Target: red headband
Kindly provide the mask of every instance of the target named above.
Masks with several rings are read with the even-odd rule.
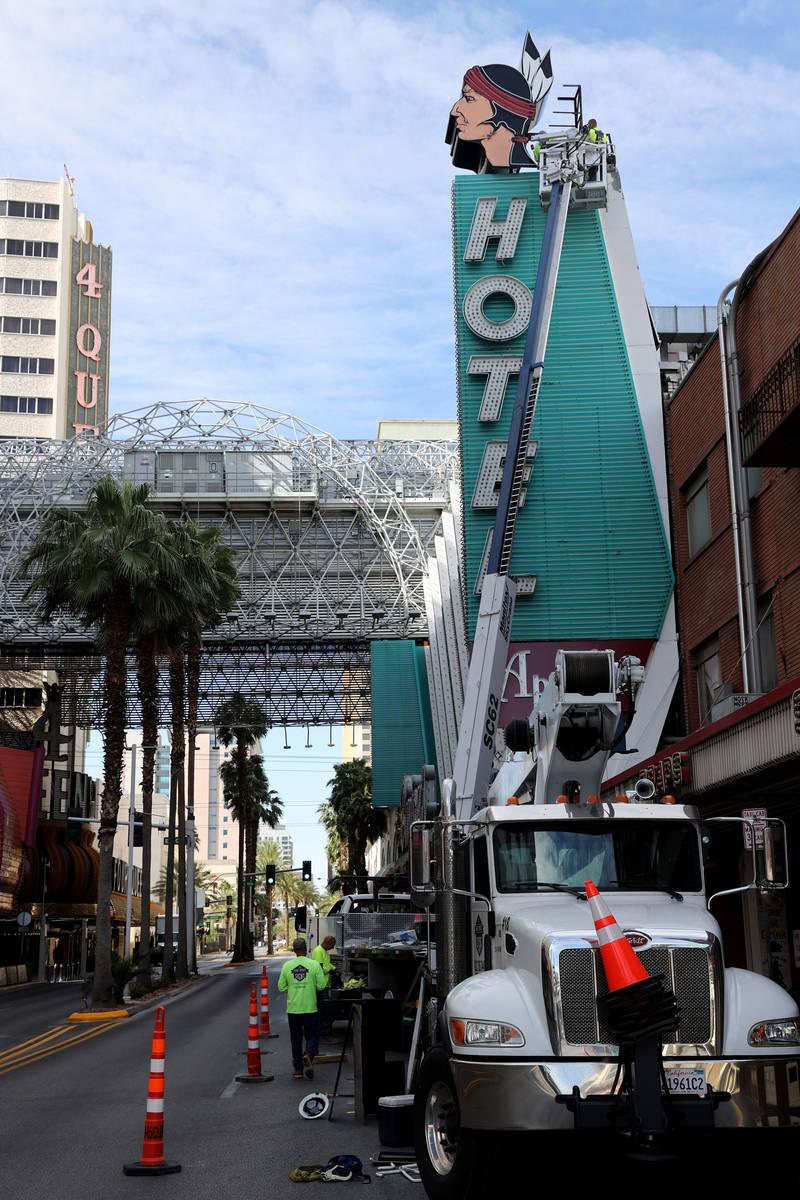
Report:
[[[533,120],[536,116],[537,106],[493,84],[480,66],[474,66],[467,71],[464,77],[464,83],[469,86],[480,95],[516,115]]]

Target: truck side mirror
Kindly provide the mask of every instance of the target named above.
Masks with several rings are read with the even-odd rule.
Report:
[[[307,924],[307,906],[299,906],[296,910],[294,922],[295,931],[298,933],[302,933],[306,932]]]
[[[780,818],[767,818],[763,832],[763,846],[757,846],[758,881],[761,888],[765,890],[782,890],[788,886],[788,869],[785,824]]]
[[[415,823],[411,829],[409,849],[410,881],[412,900],[415,905],[422,908],[429,908],[435,902],[435,887],[432,876],[431,830]]]

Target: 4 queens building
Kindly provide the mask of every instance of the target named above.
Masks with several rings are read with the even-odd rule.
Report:
[[[74,204],[71,180],[45,182],[0,178],[0,438],[63,438],[82,434],[93,436],[106,421],[108,404],[108,361],[110,326],[111,249],[94,244],[92,226]]]

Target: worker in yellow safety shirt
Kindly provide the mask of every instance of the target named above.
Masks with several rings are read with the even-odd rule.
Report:
[[[325,988],[320,994],[320,999],[326,1000],[330,997],[329,988],[331,975],[334,969],[329,955],[336,943],[335,937],[328,935],[314,949],[311,956],[312,960],[317,961],[321,966],[325,980]],[[322,1016],[320,1024],[320,1037],[329,1038],[332,1032],[332,1022]]]
[[[588,132],[588,140],[593,143],[608,143],[609,139],[607,133],[598,128],[596,120],[591,119],[585,127]]]

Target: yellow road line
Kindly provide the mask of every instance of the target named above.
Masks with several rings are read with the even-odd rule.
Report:
[[[8,1048],[0,1052],[0,1064],[10,1057],[18,1057],[20,1053],[25,1051],[32,1047],[36,1047],[41,1045],[56,1038],[68,1030],[72,1030],[73,1027],[66,1025],[54,1027],[50,1030],[35,1036],[27,1041]]]
[[[34,1063],[59,1052],[79,1042],[84,1042],[116,1026],[116,1022],[110,1022],[99,1027],[93,1026],[83,1029],[78,1033],[54,1046],[44,1049],[44,1043],[39,1047],[33,1047],[26,1057],[20,1057],[17,1062],[4,1062],[0,1058],[0,1076],[20,1067]]]

